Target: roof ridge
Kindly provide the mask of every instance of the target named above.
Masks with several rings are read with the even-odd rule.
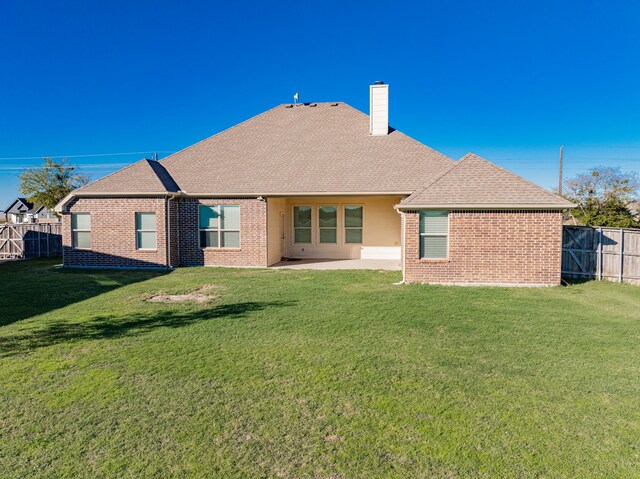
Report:
[[[455,161],[453,165],[444,171],[441,175],[437,177],[430,183],[421,190],[416,190],[411,196],[407,197],[405,201],[411,201],[412,198],[421,194],[431,187],[449,173],[456,168],[465,161],[469,159],[474,154],[469,152],[459,159]]]
[[[496,177],[506,180],[519,188],[524,188],[539,198],[533,202],[551,203],[556,204],[566,203],[565,207],[571,205],[567,200],[549,191],[533,182],[472,152],[468,152],[454,166],[448,169],[421,190],[415,192],[401,203],[407,207],[420,204],[427,198],[432,198],[428,201],[435,201],[433,194],[438,195],[438,189],[435,185],[442,181],[446,181],[447,177],[452,176],[452,179],[445,183],[444,189],[457,185],[460,180],[464,183],[464,177],[458,178],[453,174],[457,167],[464,165],[471,161],[475,163],[468,172],[463,171],[462,175],[472,173],[475,177],[474,168],[481,173],[476,182],[472,183],[470,191],[479,191],[491,184]],[[481,176],[484,170],[485,176]]]
[[[521,176],[516,173],[486,159],[474,153],[470,152],[464,157],[473,156],[481,160],[489,163],[497,168],[506,172],[529,184],[534,186],[548,195],[554,198],[558,198],[565,199],[565,198],[552,192],[537,184]]]
[[[283,104],[279,104],[269,109],[257,114],[242,121],[234,125],[228,127],[218,132],[195,143],[175,152],[168,156],[158,161],[162,162],[175,156],[184,151],[194,147],[208,140],[218,136],[228,131],[246,123],[250,121],[266,114],[287,103]]]
[[[75,193],[82,190],[89,186],[99,182],[116,174],[126,170],[143,161],[149,162],[150,160],[146,158],[143,158],[124,167],[110,173],[102,177],[88,183],[72,191]]]
[[[389,128],[392,128],[394,132],[399,134],[411,141],[436,153],[453,162],[456,162],[452,158],[424,143],[414,138],[400,130],[393,127],[389,124]],[[364,112],[352,106],[345,102],[337,102],[343,104],[348,107],[360,114],[368,118],[371,115],[368,115]]]

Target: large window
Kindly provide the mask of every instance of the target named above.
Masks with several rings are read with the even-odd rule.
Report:
[[[363,243],[363,206],[345,206],[344,209],[345,242],[346,243]]]
[[[227,205],[207,206],[201,205],[199,208],[199,222],[200,248],[240,248],[240,207],[237,205]]]
[[[136,232],[136,248],[144,250],[155,250],[157,246],[156,217],[156,213],[151,213],[135,212]]]
[[[309,206],[294,206],[294,243],[312,243],[312,208]]]
[[[320,206],[318,211],[319,217],[319,242],[322,243],[337,244],[337,206]]]
[[[71,213],[72,237],[72,247],[78,249],[91,249],[91,217],[90,213]]]
[[[420,257],[426,259],[446,259],[448,256],[448,234],[449,228],[448,211],[420,211]]]

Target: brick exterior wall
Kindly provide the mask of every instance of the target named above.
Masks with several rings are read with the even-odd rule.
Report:
[[[251,198],[245,199],[181,198],[174,200],[177,208],[177,220],[171,227],[176,229],[175,239],[179,256],[177,266],[194,266],[198,265],[217,266],[240,266],[267,267],[267,202]],[[198,205],[223,205],[225,204],[240,205],[240,248],[219,248],[201,249],[199,243]]]
[[[63,258],[65,266],[94,267],[152,268],[172,266],[244,266],[267,267],[267,211],[266,202],[255,199],[213,199],[179,198],[171,200],[164,198],[75,198],[68,206],[69,213],[91,213],[91,250],[74,249],[72,245],[71,214],[64,214],[62,220]],[[240,248],[216,248],[202,249],[199,244],[198,207],[202,205],[234,204],[240,206]],[[152,251],[136,250],[135,212],[156,212],[157,250]],[[167,218],[170,226],[170,251],[167,253]]]
[[[70,213],[91,213],[91,250],[74,249],[72,245],[71,214],[63,214],[62,221],[63,261],[65,266],[94,267],[160,268],[167,267],[165,198],[76,198],[70,202],[67,208]],[[135,212],[156,212],[157,249],[152,251],[136,249],[136,233]]]
[[[408,211],[403,214],[404,222],[404,274],[406,282],[453,284],[507,284],[530,285],[559,285],[561,276],[562,234],[562,213],[558,211],[451,211],[449,215],[449,257],[445,260],[434,260],[420,259],[419,211]]]

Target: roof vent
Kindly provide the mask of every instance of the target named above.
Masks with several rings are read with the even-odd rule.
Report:
[[[388,117],[388,85],[381,81],[377,81],[372,85],[370,85],[370,136],[383,136],[387,135],[389,130]]]

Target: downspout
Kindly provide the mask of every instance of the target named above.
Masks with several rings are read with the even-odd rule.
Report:
[[[401,216],[401,253],[402,275],[402,283],[405,284],[405,215],[403,212],[399,212]]]
[[[167,255],[166,264],[168,268],[171,268],[171,218],[170,205],[171,197],[167,197],[165,201],[166,225],[167,230],[166,235],[166,249]]]
[[[167,231],[166,235],[167,267],[172,269],[173,267],[171,260],[171,207],[172,201],[179,197],[184,195],[183,191],[179,191],[170,195],[166,199],[166,219]],[[176,231],[177,229],[176,239],[178,242],[178,255],[179,253],[179,234],[178,230],[179,222],[179,215],[180,214],[176,213]]]
[[[404,212],[399,209],[396,204],[394,207],[396,211],[401,217],[401,255],[402,277],[402,281],[399,283],[393,283],[398,285],[405,284],[405,216]]]
[[[172,240],[171,233],[171,201],[181,194],[180,192],[171,195],[166,198],[166,222],[167,228],[166,239],[166,243],[167,259],[166,263],[168,268],[172,269],[173,267],[171,260],[171,244]]]

